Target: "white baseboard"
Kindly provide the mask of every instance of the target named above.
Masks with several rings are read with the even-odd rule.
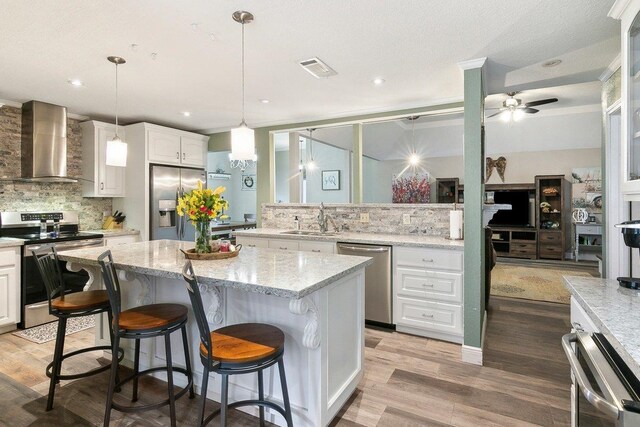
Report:
[[[483,366],[483,350],[485,342],[485,338],[487,325],[487,313],[485,310],[484,317],[483,326],[481,336],[481,347],[476,347],[472,346],[462,345],[461,351],[461,355],[462,361],[468,363]]]

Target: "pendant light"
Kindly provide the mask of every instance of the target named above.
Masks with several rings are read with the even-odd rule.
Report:
[[[418,166],[420,162],[420,156],[416,153],[415,138],[415,121],[421,116],[410,116],[406,118],[411,121],[412,125],[412,152],[408,159],[409,166],[414,167]]]
[[[127,144],[118,136],[118,66],[126,63],[126,59],[116,56],[110,56],[106,59],[115,65],[115,86],[116,92],[115,115],[115,135],[113,139],[107,142],[106,151],[106,158],[105,163],[107,166],[126,167],[127,155]]]
[[[231,152],[229,156],[231,168],[239,168],[243,170],[255,163],[257,159],[255,152],[255,139],[254,130],[248,127],[245,121],[245,74],[244,33],[244,25],[253,21],[254,17],[250,12],[242,11],[235,11],[232,16],[234,20],[242,25],[242,52],[241,50],[242,61],[242,120],[239,126],[231,130]]]
[[[310,171],[314,170],[316,168],[316,164],[313,155],[313,139],[312,135],[313,135],[314,128],[310,128],[309,130],[308,128],[309,134],[309,152],[307,158],[306,169]]]

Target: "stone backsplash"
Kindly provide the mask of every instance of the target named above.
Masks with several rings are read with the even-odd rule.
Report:
[[[462,209],[462,205],[449,204],[327,204],[324,211],[334,220],[341,231],[393,234],[412,234],[436,236],[449,236],[449,211],[456,209]],[[319,226],[316,220],[319,210],[319,205],[291,204],[263,204],[262,209],[262,227],[266,228],[289,229],[294,229],[294,220],[297,215],[302,230],[318,230]],[[361,213],[369,213],[369,223],[361,222]],[[404,224],[403,218],[405,214],[410,216],[410,224]],[[333,226],[329,222],[329,229],[333,231]]]
[[[0,181],[0,211],[74,210],[80,212],[80,229],[101,229],[103,211],[112,209],[112,198],[82,198],[82,182],[70,183],[31,183],[16,181]],[[0,110],[0,177],[5,178],[19,177],[21,173],[21,109],[9,106],[2,106]],[[69,177],[82,177],[82,166],[81,129],[77,120],[69,119],[67,133],[67,172]]]

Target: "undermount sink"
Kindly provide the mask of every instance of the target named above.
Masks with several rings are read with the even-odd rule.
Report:
[[[328,232],[312,231],[296,230],[292,230],[290,231],[286,231],[279,233],[282,234],[294,235],[309,236],[332,236],[338,234],[335,232]]]

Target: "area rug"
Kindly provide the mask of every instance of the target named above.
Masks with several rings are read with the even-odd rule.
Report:
[[[588,271],[562,268],[542,267],[526,267],[517,265],[497,264],[491,272],[491,295],[568,304],[571,296],[564,286],[562,276],[566,275],[592,277]]]
[[[32,342],[40,344],[55,340],[57,333],[58,321],[52,322],[27,329],[14,332],[12,334]],[[91,315],[76,318],[72,318],[67,321],[66,332],[66,336],[80,331],[95,327],[95,317]]]

